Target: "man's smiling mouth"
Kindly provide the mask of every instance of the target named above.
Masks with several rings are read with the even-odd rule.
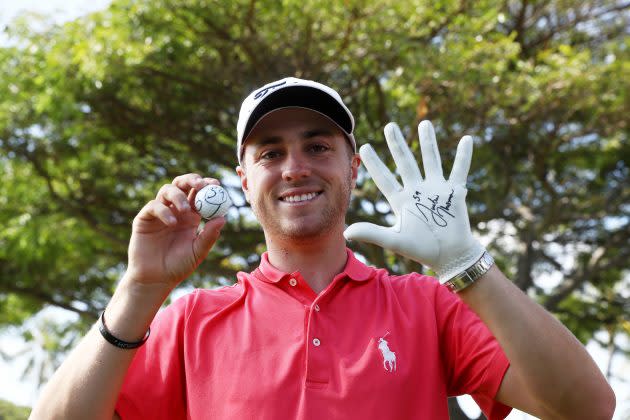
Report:
[[[311,193],[300,194],[290,195],[283,197],[280,198],[281,201],[292,203],[296,203],[300,202],[309,201],[313,199],[321,194],[321,192],[309,192]]]

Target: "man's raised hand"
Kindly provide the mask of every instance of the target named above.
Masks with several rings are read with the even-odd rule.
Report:
[[[192,273],[206,256],[218,238],[225,219],[221,217],[206,222],[202,230],[198,231],[201,218],[194,210],[194,194],[208,184],[220,185],[216,179],[204,178],[196,174],[186,174],[175,178],[171,184],[164,185],[157,194],[156,198],[145,205],[134,219],[129,249],[129,261],[126,277],[138,283],[154,285],[172,289]]]
[[[396,217],[396,224],[390,228],[367,223],[356,223],[348,227],[344,233],[346,239],[373,243],[428,266],[434,270],[442,283],[473,265],[483,255],[484,247],[472,236],[465,200],[467,191],[465,185],[472,158],[472,137],[464,136],[460,141],[452,170],[448,180],[444,179],[441,162],[433,127],[429,121],[422,121],[418,127],[425,179],[421,174],[418,166],[397,125],[390,122],[385,128],[385,137],[402,181],[402,186],[380,159],[368,143],[360,148],[360,155],[370,175],[389,203]]]

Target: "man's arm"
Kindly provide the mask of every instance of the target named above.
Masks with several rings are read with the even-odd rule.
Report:
[[[494,266],[474,284],[461,292],[461,296],[489,328],[498,340],[511,364],[505,376],[498,395],[500,401],[544,418],[583,418],[587,419],[610,418],[615,405],[614,394],[583,347],[562,325],[503,276],[499,269]],[[390,204],[397,220],[394,226],[386,227],[365,223],[356,223],[347,228],[344,234],[347,238],[376,244],[432,268],[436,272],[441,283],[445,283],[472,266],[484,253],[484,247],[472,236],[465,200],[467,192],[465,187],[472,156],[473,139],[465,135],[460,142],[450,176],[445,180],[433,127],[429,121],[422,121],[418,127],[424,172],[424,178],[398,127],[390,123],[385,128],[385,136],[402,181],[403,186],[382,162],[369,145],[362,146],[360,150],[362,160],[375,182]]]
[[[153,200],[146,205],[135,218],[129,248],[129,261],[127,270],[106,309],[105,318],[107,328],[115,337],[128,342],[134,342],[142,339],[161,305],[172,290],[195,269],[208,253],[217,239],[225,220],[220,217],[207,222],[202,230],[198,232],[200,217],[191,210],[195,192],[210,183],[219,183],[215,180],[194,174],[176,177],[172,184],[165,185]],[[93,327],[70,354],[45,387],[31,414],[32,419],[116,419],[115,405],[127,371],[137,351],[115,347],[103,338],[97,328]]]
[[[599,369],[580,342],[558,321],[542,307],[533,301],[504,276],[495,265],[473,284],[458,294],[489,328],[503,349],[510,363],[496,398],[501,402],[544,419],[611,419],[615,406],[615,396]]]
[[[97,328],[93,327],[73,350],[46,385],[31,414],[31,419],[81,419],[87,416],[96,419],[112,419],[116,402],[126,373],[137,350],[122,350],[107,342],[101,335]],[[136,288],[133,279],[123,278],[106,310],[106,325],[113,335],[125,341],[134,342],[143,338],[152,320],[169,291],[151,290]]]

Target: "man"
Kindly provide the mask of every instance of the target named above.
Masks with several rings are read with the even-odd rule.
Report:
[[[419,124],[424,178],[396,126],[389,123],[384,132],[404,185],[395,178],[366,144],[357,156],[353,117],[335,90],[314,82],[289,77],[254,91],[243,103],[238,123],[237,170],[246,197],[264,230],[267,250],[258,269],[248,274],[239,272],[237,285],[216,290],[197,290],[155,315],[166,297],[203,260],[219,236],[224,218],[209,220],[199,232],[199,216],[190,209],[196,191],[217,180],[190,174],[174,178],[134,218],[127,270],[97,327],[92,329],[54,375],[33,411],[32,418],[203,418],[234,419],[318,418],[335,419],[359,418],[428,419],[448,418],[446,396],[471,393],[490,419],[505,417],[514,406],[542,418],[609,419],[615,407],[614,394],[584,348],[565,328],[506,279],[471,232],[465,205],[465,182],[472,154],[471,138],[462,138],[449,180],[444,179],[433,129],[429,122]],[[361,223],[345,228],[344,219],[361,158],[398,219],[390,229]],[[344,234],[347,239],[373,242],[433,268],[440,281],[423,275],[390,276],[385,270],[365,266],[346,247]]]

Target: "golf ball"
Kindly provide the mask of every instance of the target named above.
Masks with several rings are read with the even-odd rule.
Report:
[[[224,216],[232,204],[232,202],[226,190],[217,185],[207,185],[198,192],[195,197],[195,208],[202,218],[209,220],[218,217]]]

